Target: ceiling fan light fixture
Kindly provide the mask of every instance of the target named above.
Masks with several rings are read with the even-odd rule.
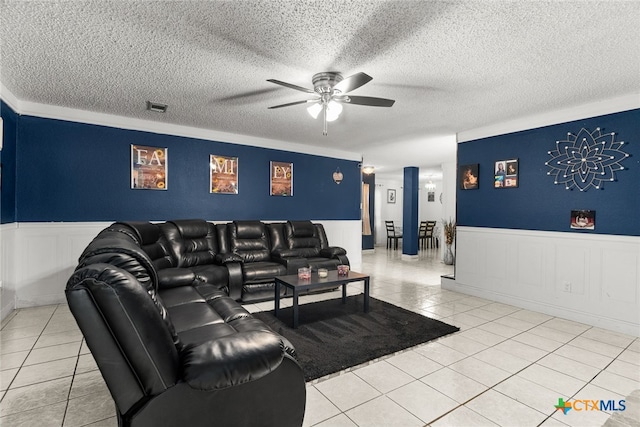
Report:
[[[338,119],[343,109],[343,105],[339,103],[332,100],[327,104],[327,114],[326,119],[328,122],[332,122]]]
[[[375,171],[375,167],[371,165],[367,165],[362,167],[362,172],[367,175],[373,174]]]
[[[316,102],[307,107],[307,111],[312,118],[316,119],[319,115],[323,108],[321,103],[320,102]]]
[[[308,103],[313,103],[306,108],[308,112],[315,120],[322,112],[323,118],[323,135],[328,136],[327,123],[338,119],[343,109],[343,103],[380,107],[391,107],[395,101],[390,99],[362,96],[348,96],[346,93],[357,89],[372,80],[372,77],[362,72],[343,78],[339,72],[328,71],[315,74],[312,79],[313,90],[289,83],[273,79],[269,79],[266,81],[299,91],[320,96],[315,98],[292,102],[269,107],[269,109],[274,109]]]

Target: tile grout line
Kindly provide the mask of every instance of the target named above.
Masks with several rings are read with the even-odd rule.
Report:
[[[8,385],[6,389],[4,394],[0,400],[1,402],[6,397],[7,393],[11,388],[15,380],[23,368],[25,367],[24,364],[34,349],[38,341],[42,336],[44,331],[51,320],[56,310],[58,305],[56,305],[56,309],[54,309],[49,318],[45,324],[42,328],[36,339],[31,347],[28,351],[28,353],[18,369],[18,370]],[[10,321],[4,326],[6,327],[10,322]],[[14,319],[18,313],[13,317]],[[25,309],[20,309],[21,311]]]

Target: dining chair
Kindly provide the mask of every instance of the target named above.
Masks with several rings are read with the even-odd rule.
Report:
[[[427,221],[421,221],[419,227],[418,238],[419,244],[420,249],[424,249],[426,245],[427,235]]]
[[[385,225],[387,234],[387,249],[390,249],[393,245],[395,249],[398,249],[398,243],[399,239],[402,239],[402,233],[398,233],[395,228],[393,221],[385,221]]]
[[[419,229],[419,234],[418,236],[420,247],[424,249],[430,245],[432,248],[437,247],[437,239],[434,235],[434,231],[436,223],[436,221],[421,221]]]
[[[435,229],[437,221],[427,221],[427,242],[430,243],[431,247],[437,247],[439,246],[437,237],[435,234]]]

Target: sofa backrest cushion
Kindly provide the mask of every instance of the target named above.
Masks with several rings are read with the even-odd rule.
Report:
[[[122,269],[106,264],[92,264],[76,270],[67,282],[66,294],[70,309],[78,324],[118,407],[124,413],[147,396],[156,395],[173,386],[179,378],[180,370],[178,351],[173,341],[171,334],[144,286],[139,283],[134,276]]]
[[[78,268],[85,265],[103,262],[107,258],[113,258],[114,265],[124,269],[133,275],[145,288],[149,292],[156,292],[158,282],[157,273],[152,261],[148,256],[136,242],[130,239],[121,237],[123,235],[116,232],[107,233],[103,231],[88,245],[80,256]],[[100,258],[99,262],[96,257]]]
[[[231,251],[243,258],[244,262],[252,262],[271,261],[269,240],[266,229],[265,224],[259,221],[234,221],[229,228],[229,242],[231,247]]]
[[[215,227],[217,233],[218,241],[217,239],[218,245],[218,253],[231,253],[229,238],[229,224],[225,223],[220,224],[216,224]]]
[[[321,249],[327,248],[330,247],[328,241],[325,230],[322,224],[316,223],[313,224],[316,230],[315,234],[318,238],[320,242],[320,245]]]
[[[284,229],[285,223],[269,223],[265,225],[268,232],[270,243],[271,251],[272,253],[287,249],[288,249],[288,243],[286,239],[285,240]]]
[[[152,300],[171,335],[175,345],[180,346],[180,342],[163,303],[158,293],[158,276],[152,262],[143,250],[131,241],[115,237],[108,238],[104,237],[100,239],[96,239],[90,243],[81,256],[77,269],[91,265],[103,263],[108,264],[126,271],[133,276],[146,291]]]
[[[118,236],[127,239],[131,240],[140,246],[142,238],[138,232],[132,227],[125,223],[119,222],[115,222],[101,231],[95,238],[96,239],[106,237],[114,237]]]
[[[174,267],[176,267],[174,259],[171,255],[169,250],[168,243],[162,234],[159,225],[153,223],[140,221],[138,222],[115,222],[113,226],[127,227],[135,233],[140,246],[150,258],[157,270]]]
[[[160,226],[161,230],[165,237],[175,259],[177,263],[176,267],[188,267],[200,265],[215,264],[215,254],[218,253],[217,234],[215,226],[203,220],[194,219],[192,220],[178,220],[170,221]]]
[[[321,244],[320,240],[315,233],[316,231],[314,224],[309,221],[288,221],[285,226],[285,235],[290,249],[296,250],[301,257],[314,257],[318,256],[321,248]]]

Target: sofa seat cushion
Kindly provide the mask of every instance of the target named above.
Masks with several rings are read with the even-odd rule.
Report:
[[[256,283],[268,280],[272,282],[275,276],[286,275],[286,268],[280,264],[272,262],[253,262],[251,263],[244,263],[242,268],[244,277],[244,283]]]
[[[228,270],[225,266],[212,264],[207,265],[199,265],[186,268],[191,271],[195,274],[196,278],[203,282],[209,283],[215,285],[221,288],[227,285],[229,279],[229,275]]]
[[[228,295],[226,289],[220,289],[219,286],[206,283],[200,283],[193,286],[202,297],[208,302],[215,299],[222,297],[227,297]]]
[[[224,321],[221,316],[214,311],[206,302],[183,304],[176,306],[167,308],[168,312],[177,334],[179,336],[181,332],[201,326],[219,323],[223,323]]]
[[[233,299],[229,297],[221,297],[208,302],[209,304],[222,319],[227,323],[237,319],[251,317],[250,313]]]
[[[165,307],[169,308],[178,306],[184,304],[201,303],[206,302],[205,298],[194,288],[190,286],[184,286],[182,287],[163,289],[159,290],[159,294]]]
[[[223,337],[232,335],[237,333],[236,329],[226,323],[216,323],[197,327],[180,332],[178,336],[183,346],[196,345]]]

